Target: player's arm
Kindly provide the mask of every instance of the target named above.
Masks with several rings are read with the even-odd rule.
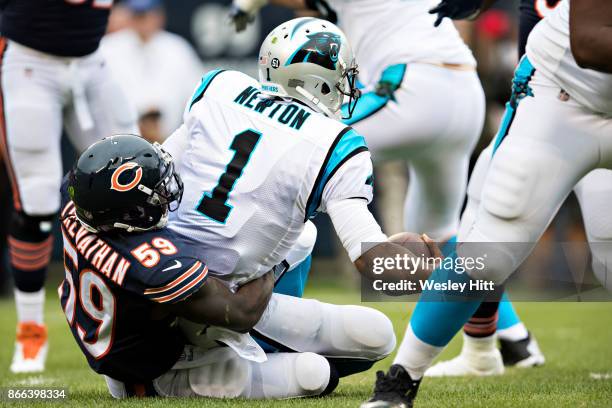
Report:
[[[320,182],[323,183],[320,209],[329,214],[337,234],[348,253],[351,260],[363,276],[370,279],[381,277],[373,273],[373,266],[376,259],[385,258],[406,257],[411,258],[415,256],[409,249],[389,240],[367,207],[373,196],[373,169],[370,155],[363,137],[350,128],[345,128],[336,142],[323,168]],[[389,280],[412,279],[425,279],[431,271],[424,269],[409,271],[399,267],[386,269],[384,278]],[[312,202],[319,200],[316,196],[310,200],[312,210]],[[319,185],[314,191],[322,190]]]
[[[594,0],[572,0],[570,3],[570,42],[573,55],[576,61],[580,67],[591,69],[607,73],[612,73],[612,7],[608,1]]]
[[[482,13],[491,7],[497,0],[442,0],[440,3],[430,10],[430,14],[437,14],[437,18],[434,24],[437,27],[442,21],[446,17],[454,20],[473,19],[477,18]]]
[[[249,23],[253,21],[254,17],[262,7],[269,3],[275,5],[300,10],[306,9],[315,11],[319,13],[321,17],[334,23],[338,22],[336,12],[330,6],[327,0],[233,0],[232,5],[232,9],[230,13],[230,17],[235,26],[237,31],[243,31]]]
[[[168,306],[169,312],[197,323],[205,324],[223,327],[240,332],[248,332],[258,322],[266,308],[271,296],[274,285],[274,275],[270,272],[263,276],[247,283],[242,286],[234,293],[221,281],[210,276],[199,290],[183,301]]]
[[[382,259],[410,258],[415,258],[415,254],[403,245],[403,234],[398,234],[390,239],[382,232],[381,228],[367,207],[367,200],[356,198],[348,198],[327,203],[327,212],[330,216],[336,232],[354,264],[362,276],[371,280],[383,278],[387,281],[398,281],[404,279],[415,280],[425,280],[432,271],[428,269],[422,263],[423,267],[415,270],[404,269],[402,265],[394,264],[391,268],[386,268],[383,275],[375,273],[374,265]],[[423,238],[434,257],[438,257],[442,255],[437,246],[430,238]]]

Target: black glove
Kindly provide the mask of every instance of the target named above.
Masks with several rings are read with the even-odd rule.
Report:
[[[240,32],[246,29],[247,26],[254,21],[255,17],[254,15],[251,15],[234,5],[233,4],[230,10],[229,17],[231,21],[234,25],[237,32]]]
[[[439,26],[443,19],[446,17],[456,20],[465,19],[475,15],[479,11],[482,6],[483,0],[442,0],[440,3],[429,11],[430,14],[437,14],[437,18],[433,26]]]
[[[305,0],[306,6],[310,9],[316,11],[320,14],[322,18],[331,22],[332,23],[336,24],[338,20],[336,11],[324,0]]]

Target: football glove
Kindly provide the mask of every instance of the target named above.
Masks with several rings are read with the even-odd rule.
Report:
[[[454,20],[469,19],[476,16],[482,6],[483,0],[442,0],[440,3],[429,11],[430,14],[437,14],[437,18],[434,24],[435,27],[439,26],[444,18],[447,17]]]
[[[248,25],[254,21],[256,15],[260,9],[268,3],[268,0],[233,0],[230,10],[229,16],[232,22],[235,26],[237,33],[245,30]]]

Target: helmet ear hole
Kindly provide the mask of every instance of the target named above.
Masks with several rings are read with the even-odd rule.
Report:
[[[321,87],[321,94],[326,95],[330,93],[331,91],[331,90],[327,83],[323,83]]]

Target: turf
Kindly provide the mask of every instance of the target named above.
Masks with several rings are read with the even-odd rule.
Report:
[[[503,377],[489,378],[442,379],[425,380],[420,390],[417,407],[612,407],[612,303],[518,303],[516,307],[528,326],[535,334],[547,358],[546,366],[534,369],[510,369]],[[108,395],[103,379],[90,370],[69,332],[54,290],[50,289],[47,296],[46,317],[50,334],[50,349],[47,371],[41,375],[11,375],[8,370],[13,348],[15,321],[13,301],[9,299],[0,299],[0,387],[30,386],[41,387],[66,387],[69,391],[69,397],[61,406],[90,407],[116,406],[137,407],[145,406],[174,407],[291,407],[356,407],[370,394],[375,370],[387,368],[393,359],[388,358],[378,363],[374,369],[343,380],[336,392],[326,398],[267,401],[184,399],[163,400],[159,399],[115,401]],[[360,301],[358,293],[320,284],[312,284],[307,292],[308,296],[335,303],[352,303]],[[393,321],[399,340],[405,328],[413,305],[399,303],[369,304],[386,313]],[[456,337],[442,356],[447,358],[456,354],[460,346],[460,339]],[[0,406],[43,406],[50,402],[9,403],[0,400]]]

